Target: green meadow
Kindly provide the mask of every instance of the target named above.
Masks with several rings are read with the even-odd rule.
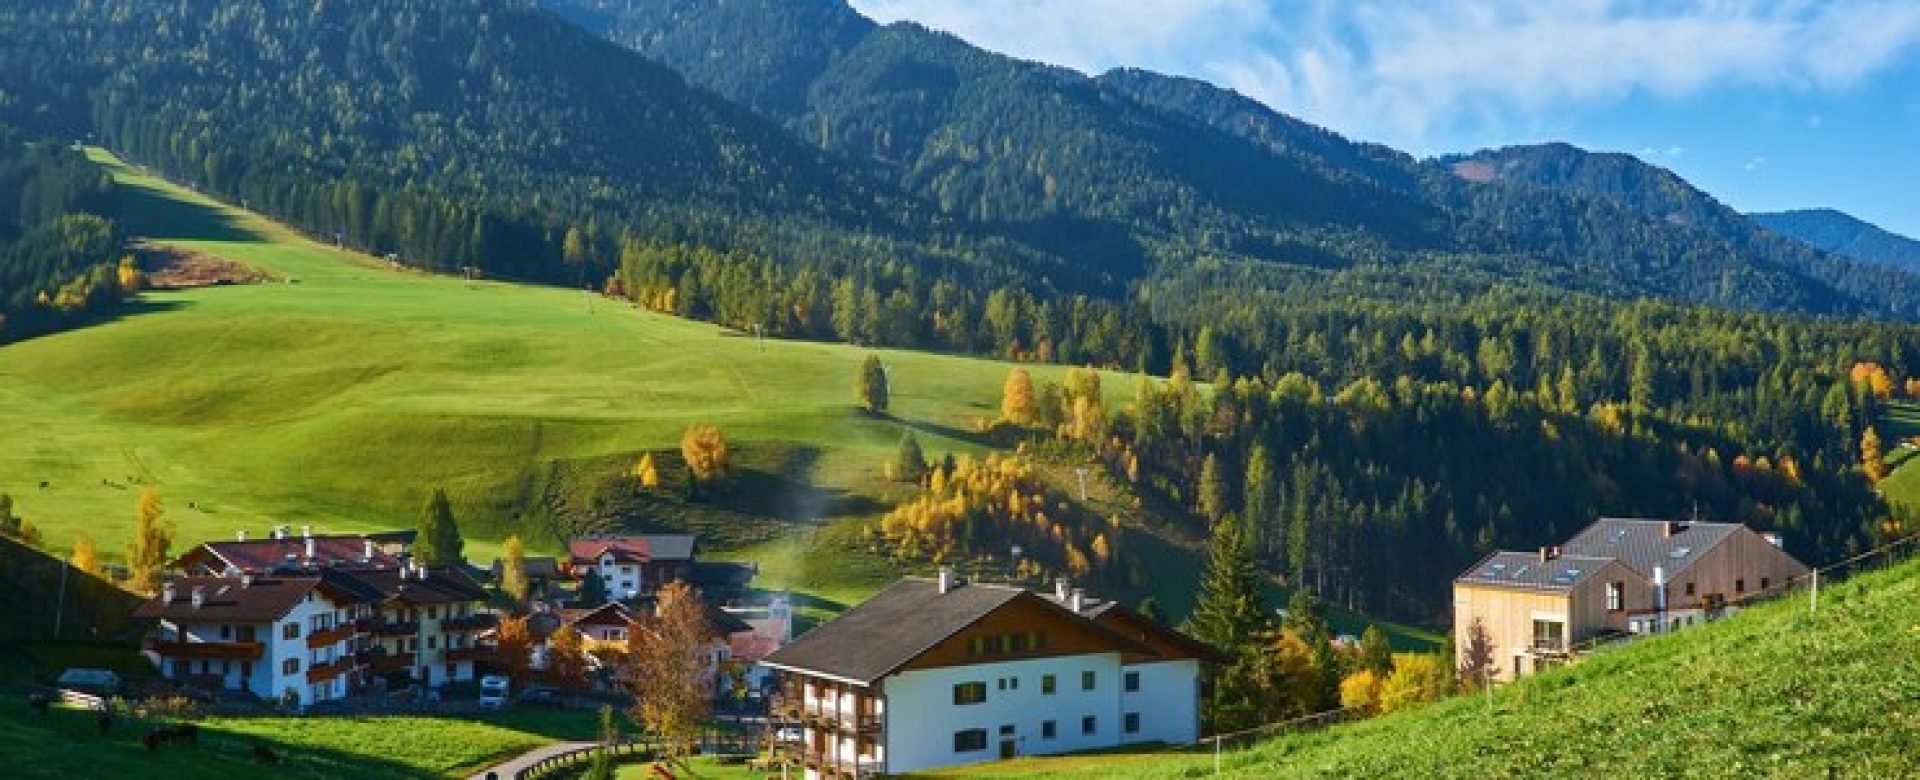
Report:
[[[882,351],[893,378],[893,419],[870,417],[853,407],[854,369],[870,351],[845,345],[757,340],[719,327],[649,313],[578,291],[456,279],[390,268],[383,262],[309,241],[272,222],[147,177],[100,153],[127,190],[129,230],[156,241],[252,265],[282,279],[262,284],[145,293],[132,312],[114,321],[0,348],[0,430],[9,431],[0,459],[0,486],[58,550],[85,532],[115,557],[130,534],[139,488],[158,487],[185,543],[265,531],[273,523],[344,532],[409,526],[433,487],[448,489],[482,561],[528,503],[527,494],[554,466],[632,458],[645,451],[677,452],[680,433],[693,422],[712,423],[726,432],[745,470],[764,469],[815,488],[821,505],[778,508],[784,517],[804,521],[814,512],[871,511],[893,489],[880,480],[880,465],[911,425],[930,454],[976,451],[974,420],[994,415],[1006,364],[925,353]]]

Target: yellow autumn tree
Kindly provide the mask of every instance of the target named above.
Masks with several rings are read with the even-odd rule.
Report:
[[[1876,484],[1888,475],[1889,469],[1885,461],[1882,442],[1874,427],[1868,426],[1862,436],[1860,444],[1862,468],[1869,481]]]
[[[652,453],[647,453],[640,458],[633,470],[633,475],[640,483],[643,488],[650,490],[658,489],[660,485],[660,476]]]
[[[1340,686],[1340,703],[1343,708],[1357,708],[1367,711],[1378,710],[1382,681],[1370,670],[1361,670],[1343,679]]]
[[[694,424],[687,429],[681,443],[683,457],[689,469],[700,483],[709,483],[725,477],[730,465],[730,455],[729,446],[724,436],[718,428],[705,424]]]
[[[505,541],[501,562],[500,585],[502,592],[519,605],[524,605],[529,595],[529,581],[527,576],[523,544],[517,535],[509,535]]]
[[[1022,426],[1032,426],[1035,418],[1035,391],[1030,374],[1023,368],[1016,367],[1010,370],[1003,386],[1003,394],[1001,406],[1001,416],[1003,420]]]
[[[165,510],[158,490],[147,486],[138,497],[135,533],[128,552],[129,588],[138,593],[149,594],[157,589],[161,572],[169,556],[173,532],[171,525],[165,518]]]
[[[1409,708],[1423,702],[1435,701],[1446,696],[1451,686],[1452,674],[1439,655],[1407,653],[1394,655],[1393,668],[1381,685],[1378,695],[1380,711],[1389,713]]]
[[[71,563],[78,570],[97,577],[103,575],[103,568],[93,541],[85,535],[77,535],[73,547]]]

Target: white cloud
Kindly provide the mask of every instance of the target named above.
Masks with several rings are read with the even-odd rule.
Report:
[[[1419,148],[1436,129],[1464,126],[1490,128],[1551,124],[1585,107],[1643,94],[1677,99],[1728,85],[1809,91],[1843,90],[1886,68],[1920,44],[1920,2],[1889,0],[1367,0],[853,0],[861,10],[883,21],[910,18],[960,35],[986,47],[1090,72],[1127,64],[1198,76],[1239,90],[1278,108],[1353,134]]]
[[[1745,171],[1750,173],[1758,170],[1765,165],[1767,160],[1764,156],[1755,156],[1742,166]]]

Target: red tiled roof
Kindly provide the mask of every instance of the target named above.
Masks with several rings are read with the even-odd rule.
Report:
[[[654,560],[693,560],[695,540],[691,534],[658,534],[651,535],[588,537],[569,542],[569,550],[573,563],[580,564],[595,562],[605,552],[612,551],[619,562],[645,563]]]

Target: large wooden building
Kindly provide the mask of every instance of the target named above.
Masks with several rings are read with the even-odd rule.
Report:
[[[1526,552],[1496,551],[1454,580],[1454,624],[1458,659],[1464,662],[1475,622],[1484,630],[1493,650],[1492,680],[1511,679],[1563,661],[1589,643],[1606,636],[1664,632],[1716,618],[1809,573],[1809,569],[1780,548],[1776,537],[1760,534],[1741,524],[1609,518],[1597,521],[1563,545]]]

